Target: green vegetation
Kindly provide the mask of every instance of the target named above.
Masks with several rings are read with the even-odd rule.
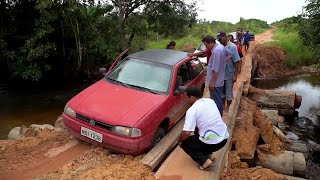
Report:
[[[296,17],[287,18],[278,22],[272,24],[278,28],[275,35],[274,39],[280,40],[280,42],[276,42],[270,43],[275,45],[279,45],[283,47],[287,50],[287,62],[290,66],[305,65],[309,65],[313,64],[312,67],[320,67],[320,54],[318,53],[320,50],[320,38],[319,34],[320,30],[320,0],[309,0],[305,1],[308,3],[304,8],[304,13]],[[293,43],[293,45],[289,45]]]
[[[245,31],[249,30],[251,33],[258,34],[270,28],[267,22],[255,19],[250,19],[246,20],[241,17],[239,22],[235,24],[228,22],[224,22],[214,21],[210,22],[206,21],[201,21],[196,24],[186,32],[186,36],[180,38],[170,37],[166,38],[164,37],[156,39],[150,39],[146,47],[147,49],[158,48],[164,48],[168,42],[172,40],[176,41],[177,45],[177,49],[188,50],[191,48],[196,47],[200,44],[203,37],[208,34],[214,36],[220,31],[224,31],[228,33],[235,32],[238,28],[242,28],[244,32]]]
[[[289,67],[293,67],[301,65],[310,65],[314,63],[315,57],[315,53],[307,47],[303,45],[303,43],[297,31],[285,31],[281,29],[277,29],[273,31],[273,35],[272,38],[277,41],[265,43],[266,45],[279,46],[284,48],[286,52],[286,63]]]
[[[132,51],[137,51],[145,47],[148,39],[155,37],[166,37],[171,36],[181,38],[196,22],[196,2],[187,3],[183,0],[168,0],[164,1],[152,0],[118,0],[106,1],[84,0],[30,0],[26,1],[14,0],[0,0],[0,81],[4,77],[10,80],[26,80],[37,81],[49,77],[53,79],[83,75],[90,75],[92,71],[97,71],[98,67],[107,66],[126,48],[131,47]]]
[[[26,1],[14,0],[0,0],[0,80],[23,80],[32,81],[65,79],[67,77],[71,79],[90,76],[100,67],[110,65],[120,52],[128,48],[133,52],[151,48],[164,48],[169,41],[173,40],[177,42],[177,48],[184,49],[190,49],[198,45],[204,35],[209,34],[214,35],[220,31],[232,32],[239,28],[257,34],[269,27],[265,21],[253,19],[246,20],[242,18],[237,24],[214,21],[196,21],[197,13],[196,1],[172,0],[161,1],[157,0],[118,0],[106,1],[84,0],[30,0]]]

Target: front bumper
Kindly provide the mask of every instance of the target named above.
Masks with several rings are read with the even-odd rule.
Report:
[[[138,138],[128,138],[116,135],[105,129],[103,129],[99,127],[93,126],[88,123],[79,120],[75,118],[70,117],[65,114],[63,114],[63,121],[65,125],[71,134],[77,138],[92,144],[102,146],[114,152],[122,153],[126,154],[137,155],[143,153],[150,145],[152,137],[152,133],[150,133]],[[92,130],[101,134],[103,138],[102,143],[93,140],[82,135],[80,131],[82,126],[83,127],[84,127]]]

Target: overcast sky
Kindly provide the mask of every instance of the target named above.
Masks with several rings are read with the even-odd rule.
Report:
[[[305,4],[305,0],[224,0],[220,1],[212,0],[204,0],[202,4],[197,5],[203,10],[198,13],[198,19],[206,19],[210,21],[215,20],[220,21],[224,21],[234,23],[239,22],[241,16],[242,18],[248,19],[252,18],[259,19],[266,21],[270,24],[271,23],[295,15],[302,12],[302,9]]]

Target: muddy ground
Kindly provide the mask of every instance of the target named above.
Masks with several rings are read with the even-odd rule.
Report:
[[[94,147],[84,142],[76,140],[64,130],[46,129],[40,130],[29,130],[25,137],[17,140],[0,140],[0,180],[11,179],[102,179],[121,179],[128,180],[153,179],[153,173],[140,163],[141,156],[134,157],[125,155],[113,154],[104,149],[98,147]],[[229,166],[228,170],[224,175],[224,179],[282,179],[283,177],[270,170],[259,167],[249,168],[247,164],[240,162],[236,152],[231,152],[229,158]],[[251,43],[251,49],[257,44],[263,43],[271,40],[272,31],[270,30],[256,37],[256,41]],[[263,75],[268,74],[270,63],[259,67]],[[279,71],[286,71],[285,67],[279,65]],[[263,49],[255,50],[260,54],[264,54]],[[278,57],[282,59],[283,53]],[[258,54],[253,54],[254,58]],[[268,58],[263,60],[268,62]],[[276,62],[283,62],[278,60]]]

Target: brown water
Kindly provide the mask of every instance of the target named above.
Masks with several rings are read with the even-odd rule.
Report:
[[[53,125],[57,118],[63,111],[64,106],[68,100],[83,89],[89,85],[89,83],[83,83],[79,84],[73,84],[57,85],[50,87],[40,89],[34,88],[35,89],[23,88],[11,90],[6,84],[0,84],[0,139],[6,139],[9,132],[12,128],[23,125],[28,126],[32,124],[49,124]]]

